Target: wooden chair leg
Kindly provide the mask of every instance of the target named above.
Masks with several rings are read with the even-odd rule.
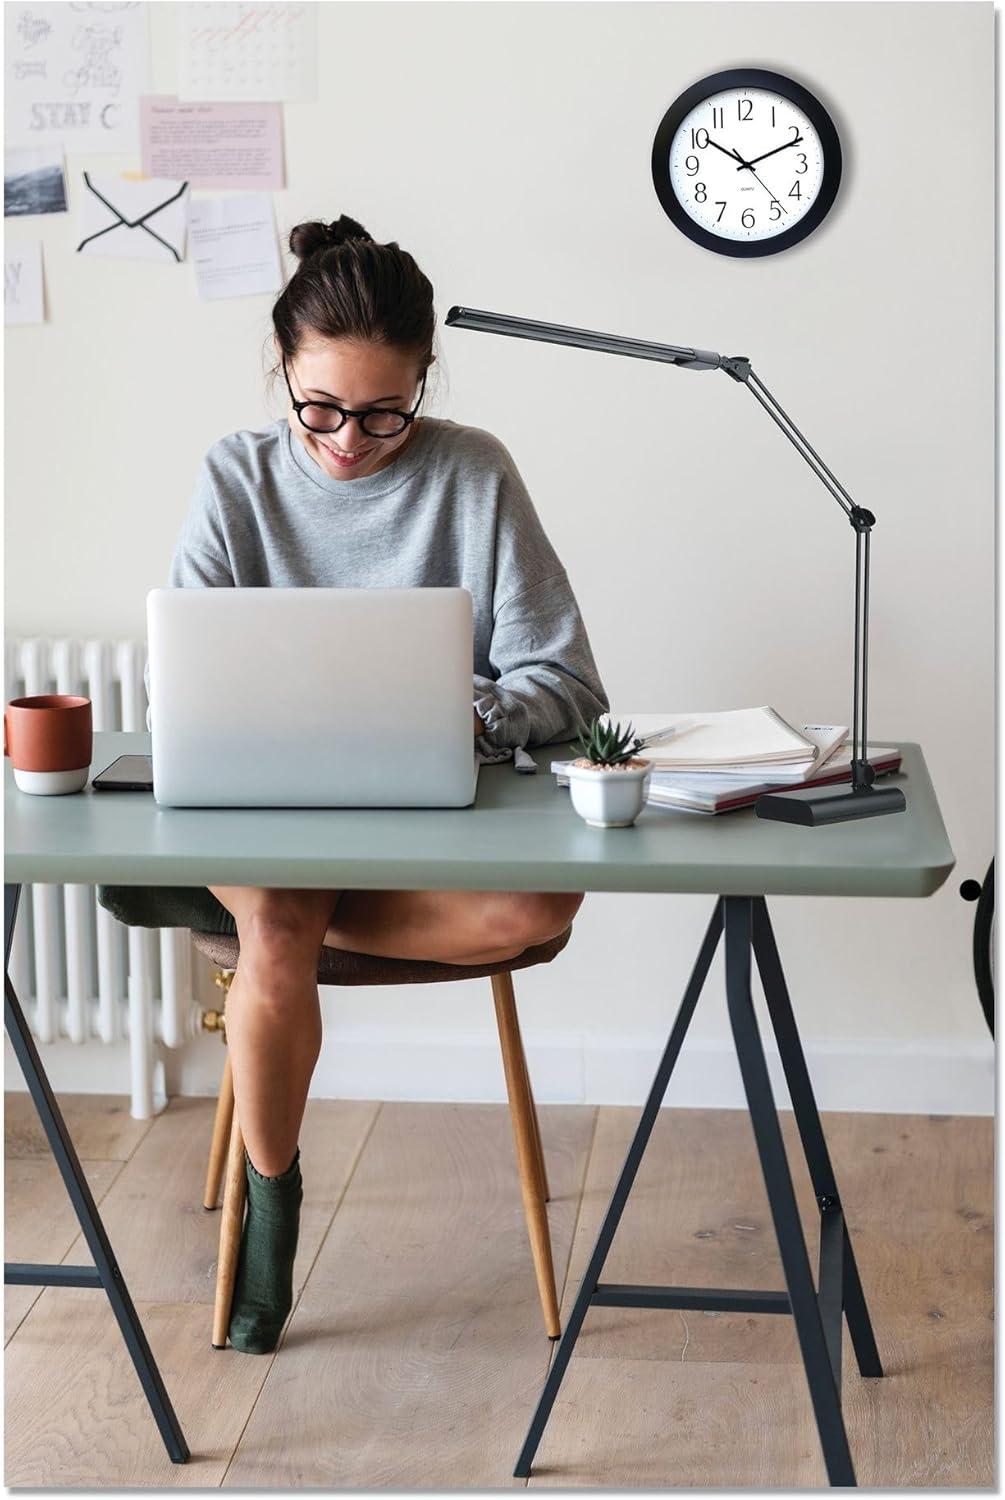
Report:
[[[540,1154],[540,1139],[519,1030],[511,974],[504,971],[491,977],[525,1213],[546,1330],[550,1338],[557,1339],[561,1333],[545,1196],[546,1188]]]
[[[519,1058],[526,1081],[527,1096],[529,1100],[537,1166],[543,1199],[547,1203],[551,1198],[541,1140],[539,1121],[519,1025],[514,999],[513,1006],[515,1039],[519,1054]]]
[[[221,1221],[213,1323],[212,1343],[214,1348],[221,1349],[226,1346],[244,1215],[247,1185],[245,1170],[245,1147],[236,1108],[232,1120]]]
[[[203,1204],[204,1210],[211,1211],[217,1209],[220,1187],[228,1152],[234,1106],[233,1086],[230,1056],[227,1050],[214,1122]]]

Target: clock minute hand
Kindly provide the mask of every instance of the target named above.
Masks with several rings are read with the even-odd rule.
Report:
[[[743,163],[743,166],[749,167],[782,150],[787,149],[801,143],[803,138],[799,136],[794,139],[759,156],[754,158],[748,163]],[[739,166],[737,170],[743,169]]]

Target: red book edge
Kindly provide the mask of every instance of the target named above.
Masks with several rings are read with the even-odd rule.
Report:
[[[678,803],[653,799],[651,805],[657,806],[676,807],[680,810],[718,813],[752,805],[763,795],[770,791],[772,795],[805,788],[851,781],[851,766],[827,775],[823,775],[795,784],[763,784],[758,791],[744,793],[716,801],[712,807],[693,807]],[[898,753],[877,757],[869,762],[878,775],[898,770],[903,757]]]

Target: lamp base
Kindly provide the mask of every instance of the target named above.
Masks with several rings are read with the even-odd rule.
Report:
[[[756,817],[805,826],[820,826],[831,823],[906,811],[906,797],[899,787],[871,787],[859,789],[844,788],[840,791],[807,788],[778,793],[765,793],[755,802]]]

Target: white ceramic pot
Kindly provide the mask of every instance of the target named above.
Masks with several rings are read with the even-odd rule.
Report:
[[[567,766],[571,799],[576,810],[591,827],[627,827],[634,823],[645,804],[652,763],[647,761],[641,766],[629,766],[621,769],[578,766],[572,763]]]

